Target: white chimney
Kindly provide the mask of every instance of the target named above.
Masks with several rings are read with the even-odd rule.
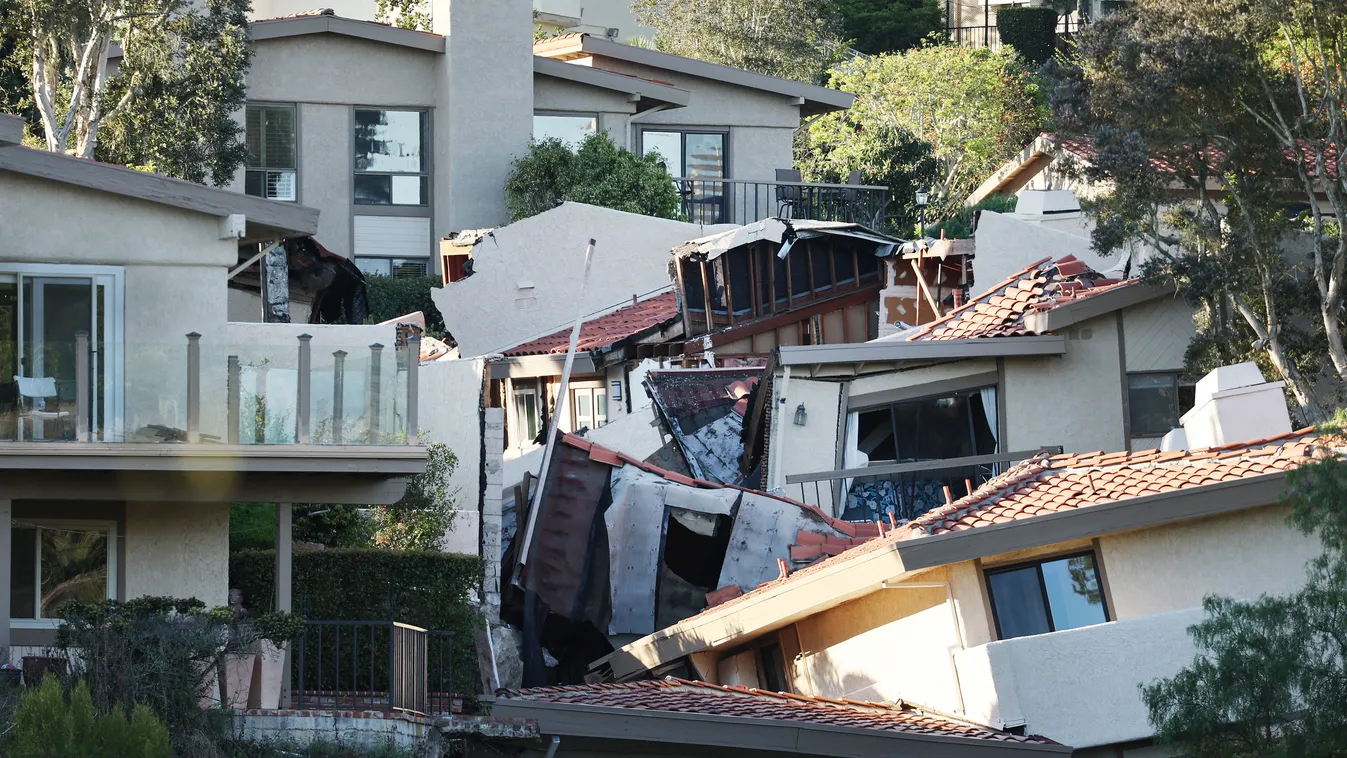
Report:
[[[1046,218],[1070,218],[1079,217],[1081,210],[1079,202],[1074,193],[1068,190],[1024,190],[1019,193],[1016,205],[1015,216],[1027,220],[1042,220]]]
[[[1201,379],[1196,386],[1195,407],[1181,418],[1187,447],[1194,449],[1248,441],[1289,433],[1292,429],[1284,392],[1284,382],[1266,382],[1255,363],[1248,362],[1217,368]]]

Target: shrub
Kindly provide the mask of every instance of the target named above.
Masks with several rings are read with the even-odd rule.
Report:
[[[942,230],[947,238],[964,239],[973,237],[973,225],[975,216],[982,210],[989,210],[1000,213],[1011,213],[1016,209],[1017,197],[1013,196],[990,196],[971,207],[963,207],[952,216],[926,228],[925,237],[940,238]]]
[[[250,621],[235,619],[231,608],[208,610],[200,600],[144,596],[130,601],[72,602],[62,606],[56,645],[71,664],[72,677],[86,683],[95,711],[108,714],[125,703],[144,703],[166,725],[179,752],[212,732],[210,717],[199,707],[202,699],[211,695],[217,669],[228,656],[242,654],[262,639],[280,642],[297,637],[303,623],[292,615],[270,613]]]
[[[1056,40],[1057,11],[1053,7],[1043,6],[1005,8],[997,12],[997,27],[1002,43],[1012,46],[1025,61],[1034,65],[1040,65],[1051,59],[1055,52]]]
[[[135,705],[128,714],[119,705],[99,715],[87,683],[78,682],[68,700],[59,678],[50,675],[37,688],[29,690],[15,715],[14,732],[8,755],[15,758],[169,758],[172,754],[168,730],[149,708],[142,704]]]
[[[482,561],[476,556],[440,553],[436,551],[398,551],[378,549],[296,549],[293,558],[293,595],[296,609],[308,620],[374,620],[391,619],[436,631],[453,631],[453,685],[456,692],[470,696],[476,694],[479,686],[474,640],[480,618],[468,601],[482,579]],[[239,551],[230,556],[230,586],[242,591],[245,606],[255,613],[269,611],[273,603],[274,551]]]
[[[567,201],[585,203],[639,214],[672,219],[680,215],[681,197],[664,166],[664,159],[654,153],[638,156],[618,146],[604,133],[595,133],[587,136],[575,150],[557,138],[531,142],[528,155],[515,159],[505,186],[507,208],[512,222],[547,211]]]
[[[431,290],[441,285],[440,279],[433,276],[409,278],[396,278],[385,276],[367,276],[365,282],[369,309],[367,319],[371,323],[380,323],[420,310],[425,316],[428,336],[443,338],[447,332],[443,318],[432,300]]]

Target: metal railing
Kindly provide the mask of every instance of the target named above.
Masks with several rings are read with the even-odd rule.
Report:
[[[423,715],[452,713],[456,707],[453,683],[453,632],[433,631],[394,621],[308,621],[306,631],[296,644],[297,662],[292,698],[294,709],[359,710],[418,713]]]
[[[773,217],[858,223],[879,231],[885,226],[888,203],[888,187],[873,185],[693,178],[675,178],[681,197],[683,214],[694,223],[743,225]]]
[[[1059,445],[1009,453],[899,463],[878,463],[860,468],[791,475],[786,476],[786,494],[808,504],[817,506],[845,520],[870,522],[886,518],[890,513],[896,521],[911,520],[934,508],[964,496],[1005,470],[1012,463],[1025,460],[1045,452],[1055,455],[1063,451]]]
[[[949,27],[947,30],[951,41],[958,45],[982,48],[988,48],[994,51],[1001,49],[1002,43],[998,28],[994,23],[989,25],[980,25]],[[1081,27],[1080,20],[1073,17],[1060,18],[1056,27],[1059,43],[1070,39]]]

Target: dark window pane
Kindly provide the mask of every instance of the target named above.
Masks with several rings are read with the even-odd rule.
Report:
[[[831,254],[829,249],[821,244],[810,245],[810,254],[816,290],[825,290],[831,288]]]
[[[736,314],[746,314],[751,312],[753,307],[751,267],[748,249],[740,248],[729,252],[725,256],[729,282],[731,303]]]
[[[1005,639],[1047,633],[1050,629],[1036,565],[1024,568],[988,574],[987,580],[997,624],[999,639]]]
[[[399,278],[418,278],[428,276],[428,261],[420,259],[393,259],[391,265],[392,277],[396,279]]]
[[[41,615],[45,618],[57,618],[60,607],[70,601],[97,601],[107,599],[107,579],[108,547],[106,533],[81,530],[45,529],[41,529]]]
[[[834,263],[836,280],[838,284],[849,282],[855,279],[856,275],[856,254],[851,249],[842,249],[834,251]]]
[[[36,617],[36,556],[37,530],[30,528],[13,528],[11,538],[11,600],[10,617],[20,619],[32,619]]]
[[[787,262],[773,253],[771,256],[774,268],[775,296],[776,303],[783,304],[788,302]]]
[[[367,175],[357,174],[354,181],[355,199],[355,204],[391,205],[393,198],[392,177],[385,175]]]
[[[881,263],[881,259],[872,253],[862,251],[858,253],[857,260],[859,275],[863,278],[874,277],[878,275]]]
[[[757,290],[762,313],[772,312],[775,295],[770,289],[774,256],[771,255],[769,248],[761,245],[757,251]]]
[[[760,662],[761,686],[771,692],[790,692],[785,673],[785,663],[783,653],[779,645],[770,645],[760,649]]]
[[[246,110],[245,125],[248,154],[247,166],[251,168],[296,169],[295,126],[295,108],[286,106],[248,106]]]
[[[795,246],[787,256],[787,262],[790,268],[791,286],[791,292],[796,297],[807,296],[810,292],[810,273],[808,249]]]
[[[1135,374],[1128,376],[1128,395],[1131,433],[1133,437],[1151,436],[1162,436],[1179,425],[1177,378],[1171,374]]]
[[[705,312],[705,295],[700,264],[684,257],[680,263],[687,307],[690,311]]]
[[[857,419],[857,448],[867,455],[870,461],[896,460],[896,452],[891,413],[888,407],[860,412]]]
[[[1044,563],[1041,567],[1055,630],[1071,629],[1107,622],[1107,618],[1093,555],[1086,554]]]
[[[265,197],[266,171],[248,170],[245,174],[245,193],[249,195],[260,197]]]

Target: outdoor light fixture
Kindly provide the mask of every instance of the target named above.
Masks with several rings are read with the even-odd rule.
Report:
[[[929,189],[925,185],[916,191],[915,199],[919,212],[919,226],[918,233],[919,237],[925,237],[926,231],[926,216],[925,212],[929,199]]]
[[[615,380],[611,382],[611,391],[610,395],[612,400],[616,402],[623,400],[622,389],[622,382],[619,380]]]
[[[794,415],[794,424],[797,425],[802,426],[806,425],[807,413],[804,403],[800,403],[797,408]]]

